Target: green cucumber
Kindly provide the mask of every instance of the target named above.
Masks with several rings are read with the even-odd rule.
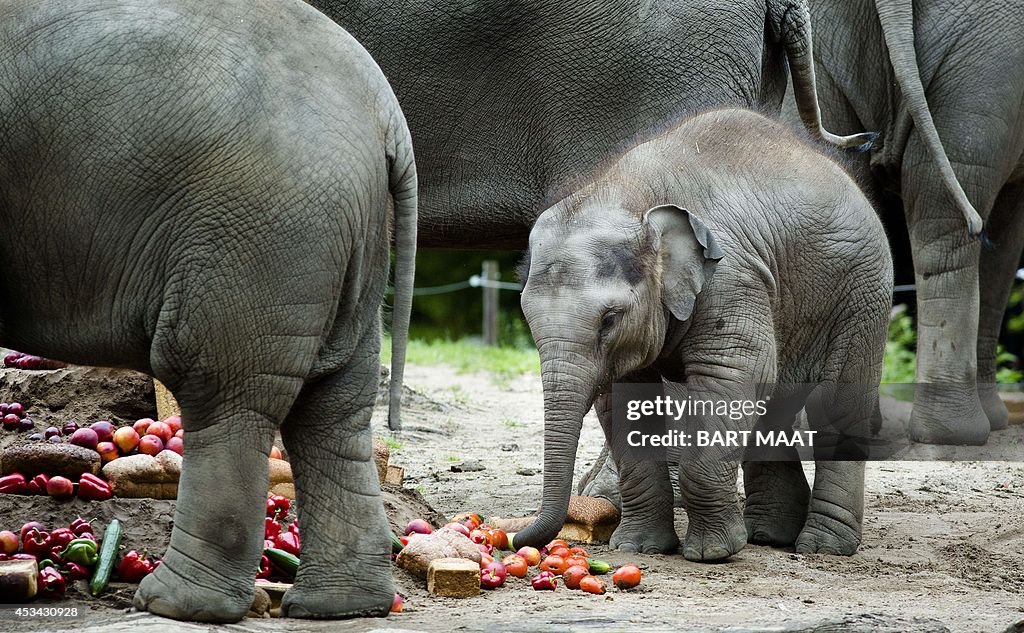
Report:
[[[122,535],[121,525],[117,519],[113,519],[104,531],[100,546],[99,553],[95,569],[90,582],[90,592],[93,597],[97,596],[107,587],[117,559]]]
[[[404,546],[398,536],[395,535],[394,532],[389,532],[391,541],[392,553],[397,553],[401,552]]]
[[[589,566],[589,570],[592,574],[599,575],[608,573],[611,569],[609,562],[593,558],[586,558]]]
[[[284,572],[293,577],[296,575],[300,563],[300,559],[292,554],[283,550],[272,548],[265,548],[264,553],[272,563]]]

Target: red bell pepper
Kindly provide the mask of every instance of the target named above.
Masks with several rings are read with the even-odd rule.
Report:
[[[118,576],[123,582],[138,583],[147,575],[153,571],[156,567],[154,563],[143,555],[141,555],[135,550],[131,550],[125,554],[118,566],[117,571]]]
[[[268,516],[276,516],[278,518],[282,518],[286,516],[290,508],[290,501],[288,498],[281,495],[270,495],[268,498]],[[273,514],[271,512],[271,505],[275,510]]]
[[[46,495],[47,493],[46,488],[49,478],[46,474],[38,474],[29,481],[27,483],[26,488],[27,494]]]
[[[92,533],[92,527],[90,521],[78,516],[70,525],[70,528],[76,536],[81,536],[84,532]]]
[[[25,553],[35,556],[38,560],[50,557],[51,544],[49,533],[44,531],[33,529],[26,534],[23,540],[22,548]]]
[[[0,478],[0,493],[7,494],[27,494],[27,482],[24,476],[20,473],[14,473]]]
[[[281,533],[282,527],[280,522],[268,516],[265,520],[265,539],[272,539]]]
[[[69,581],[73,581],[90,578],[91,574],[90,570],[85,566],[72,562],[65,562],[62,573]]]
[[[271,563],[269,559],[266,555],[262,555],[259,570],[256,576],[257,579],[264,579],[269,578],[272,572],[272,568]]]
[[[61,598],[64,594],[66,590],[66,584],[64,578],[56,568],[47,566],[39,570],[38,576],[39,594],[44,597],[54,599]]]
[[[51,544],[63,547],[76,538],[75,533],[69,528],[58,528],[50,532]]]
[[[277,549],[280,549],[296,556],[300,556],[300,542],[298,536],[290,532],[283,532],[273,539]]]
[[[78,492],[78,496],[83,499],[96,500],[107,500],[113,497],[111,487],[109,483],[90,473],[83,473],[79,479]]]

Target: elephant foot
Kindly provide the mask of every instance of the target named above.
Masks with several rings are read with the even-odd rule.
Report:
[[[653,554],[672,554],[678,550],[679,540],[677,535],[671,526],[659,529],[651,529],[638,526],[627,526],[621,523],[611,536],[609,544],[612,549],[622,552]]]
[[[601,454],[589,472],[583,478],[578,485],[579,496],[599,498],[607,500],[620,510],[622,506],[619,488],[619,482],[618,473],[613,462],[606,448]]]
[[[281,611],[284,617],[311,619],[343,619],[359,617],[384,617],[388,615],[394,596],[393,582],[389,576],[384,582],[379,581],[367,587],[347,587],[343,589],[335,586],[327,587],[309,588],[297,581],[285,594],[282,600]]]
[[[977,389],[974,385],[956,385],[948,384],[922,384],[918,385],[909,426],[910,437],[914,442],[942,445],[985,445],[990,429],[989,418],[982,406],[978,396]]]
[[[683,553],[687,560],[698,562],[710,562],[723,560],[739,552],[747,543],[747,535],[742,514],[736,506],[710,519],[705,519],[688,512],[689,523],[684,542]]]
[[[796,552],[802,554],[825,554],[843,556],[852,556],[858,548],[861,540],[859,530],[843,524],[836,520],[811,514],[795,542]]]
[[[758,508],[751,512],[749,506],[744,515],[744,520],[749,543],[779,547],[791,546],[795,543],[803,528],[806,512],[762,511]]]
[[[810,492],[801,464],[797,462],[749,462],[744,464],[744,484],[746,495],[744,518],[749,543],[774,546],[789,546],[794,544],[806,521]]]
[[[1008,428],[1009,422],[1009,415],[1005,404],[999,396],[997,385],[993,383],[978,383],[978,391],[983,410],[989,422],[990,431],[996,431]]]
[[[190,563],[186,562],[180,572],[174,571],[180,567],[182,557],[169,552],[157,569],[142,580],[133,600],[134,608],[177,620],[217,623],[232,623],[242,620],[251,606],[254,593],[254,586],[251,578],[241,582],[231,582],[226,579],[222,582],[200,584],[196,582],[197,577],[209,578],[210,573],[207,569],[199,576],[188,569]]]

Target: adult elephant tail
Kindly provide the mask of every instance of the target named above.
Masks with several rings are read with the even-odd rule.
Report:
[[[948,192],[952,195],[968,226],[969,233],[973,238],[982,232],[983,221],[965,193],[954,172],[939,138],[926,98],[919,71],[914,40],[913,11],[912,0],[875,0],[876,6],[894,73],[913,121],[924,141],[933,161],[937,164]]]
[[[810,13],[806,0],[768,0],[768,21],[777,34],[785,50],[792,80],[794,96],[800,118],[806,129],[826,142],[841,148],[868,151],[879,134],[875,131],[843,136],[836,135],[826,130],[822,123],[814,69],[812,35]]]
[[[400,410],[406,352],[411,312],[417,240],[418,181],[410,133],[402,113],[395,111],[392,126],[390,144],[394,153],[389,155],[389,187],[393,202],[394,216],[394,237],[395,259],[392,331],[392,350],[388,421],[389,428],[393,431],[401,430]]]

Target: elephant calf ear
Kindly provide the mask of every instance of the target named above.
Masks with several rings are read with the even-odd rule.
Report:
[[[696,298],[712,275],[718,262],[723,256],[722,252],[709,229],[698,218],[682,208],[675,205],[666,204],[651,208],[644,215],[644,223],[652,233],[660,262],[662,281],[662,301],[677,320],[686,321],[692,314]]]

